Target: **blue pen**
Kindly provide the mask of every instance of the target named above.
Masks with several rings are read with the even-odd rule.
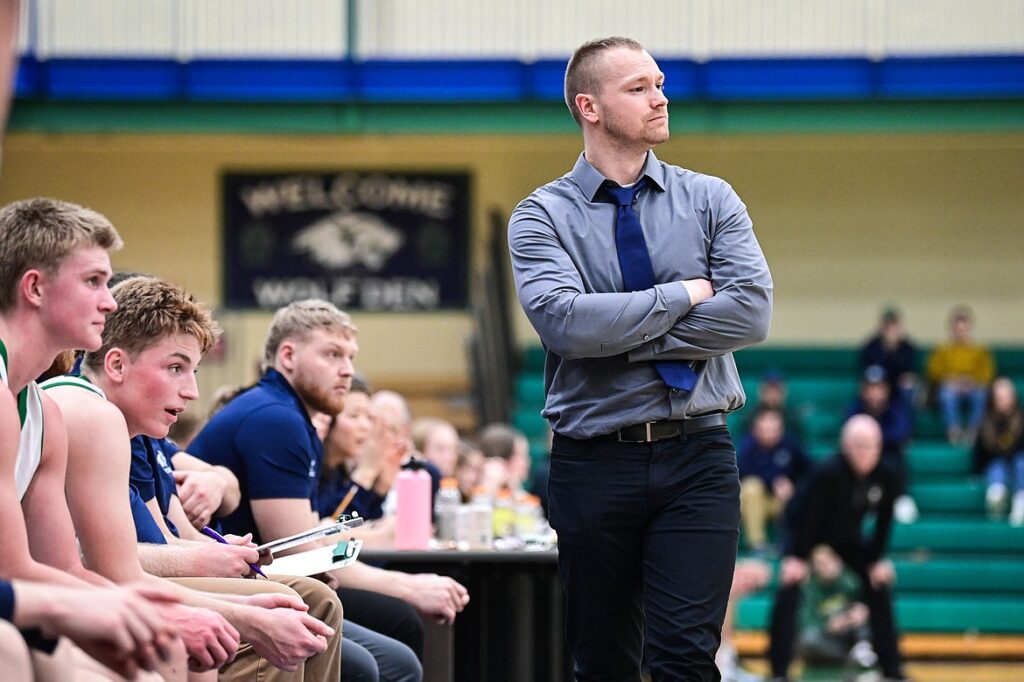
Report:
[[[222,535],[208,526],[204,526],[201,532],[211,538],[222,544],[230,544]],[[258,565],[250,563],[249,565],[254,572],[265,578],[267,577],[262,571]]]

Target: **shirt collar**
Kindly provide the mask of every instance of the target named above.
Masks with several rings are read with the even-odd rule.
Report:
[[[601,186],[608,180],[593,166],[586,159],[584,153],[581,153],[571,173],[572,178],[581,189],[589,201],[594,201]],[[653,151],[649,149],[642,173],[642,175],[647,177],[654,187],[664,192],[665,182],[665,171]]]
[[[294,402],[296,407],[310,427],[314,428],[307,410],[295,390],[282,373],[270,367],[260,380],[259,384],[273,392],[286,397],[290,397]]]

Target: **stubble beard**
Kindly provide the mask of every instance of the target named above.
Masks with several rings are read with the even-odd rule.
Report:
[[[667,112],[665,122],[654,127],[645,122],[639,135],[619,118],[608,118],[605,123],[607,135],[618,147],[625,148],[641,145],[648,149],[668,140],[670,135],[668,125]]]
[[[344,406],[344,395],[337,395],[331,389],[325,388],[314,380],[308,379],[305,373],[297,373],[292,384],[294,389],[304,403],[311,409],[334,417],[341,412]]]

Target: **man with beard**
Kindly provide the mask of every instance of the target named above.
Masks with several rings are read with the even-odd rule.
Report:
[[[324,300],[308,300],[291,303],[275,312],[264,347],[264,374],[255,387],[242,393],[218,412],[190,444],[190,453],[211,464],[225,466],[238,477],[243,495],[238,509],[221,520],[224,532],[253,533],[258,544],[304,531],[320,523],[315,511],[318,478],[324,451],[310,416],[317,413],[336,415],[341,411],[354,371],[353,360],[358,349],[355,328],[349,316]],[[424,574],[415,575],[377,569],[358,563],[331,573],[329,578],[339,585],[373,592],[368,614],[344,601],[346,622],[343,673],[351,657],[363,653],[349,641],[362,646],[376,663],[381,680],[418,680],[423,675],[416,657],[407,645],[360,625],[373,620],[374,613],[407,602],[424,614],[451,623],[469,600],[465,588],[449,578]]]
[[[567,602],[567,636],[578,680],[638,680],[643,652],[654,680],[718,680],[715,662],[736,557],[739,516],[739,491],[734,446],[725,427],[725,413],[743,406],[744,396],[731,353],[766,338],[772,310],[772,281],[745,207],[727,182],[658,161],[651,149],[670,137],[663,74],[652,57],[633,39],[615,37],[585,43],[570,58],[565,77],[565,101],[583,133],[584,150],[571,172],[534,192],[515,209],[509,225],[510,248],[520,302],[546,348],[544,412],[554,431],[549,479],[550,519],[559,536],[559,566]]]

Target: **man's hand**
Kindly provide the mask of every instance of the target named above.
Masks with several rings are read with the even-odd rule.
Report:
[[[132,678],[140,668],[152,671],[159,661],[169,661],[181,643],[176,625],[164,620],[155,604],[171,604],[177,599],[168,593],[150,588],[127,589],[119,588],[93,588],[83,589],[49,585],[32,589],[45,589],[47,600],[53,607],[43,612],[38,620],[42,630],[49,635],[65,635],[94,658],[126,678]],[[24,587],[18,585],[19,598]],[[36,597],[25,594],[26,599]]]
[[[775,498],[783,502],[787,502],[792,496],[794,492],[794,486],[792,482],[788,477],[779,475],[772,482],[773,494]]]
[[[225,480],[215,471],[174,470],[174,476],[177,486],[177,494],[190,521],[198,530],[207,525],[222,503],[225,492]]]
[[[281,608],[253,608],[247,611],[247,623],[243,628],[246,641],[250,642],[257,653],[268,660],[274,666],[285,671],[294,671],[304,661],[311,656],[321,653],[327,649],[327,639],[334,636],[334,630],[325,624],[290,604]],[[289,595],[272,595],[288,599]]]
[[[177,625],[189,657],[189,669],[194,672],[203,672],[220,668],[234,658],[240,639],[238,631],[220,615],[207,609],[189,607],[181,605],[171,605],[162,607],[163,614],[169,621]]]
[[[280,593],[276,592],[266,592],[250,595],[245,598],[245,603],[251,606],[267,609],[288,608],[301,612],[307,612],[309,607],[302,599],[293,594]]]
[[[432,574],[404,574],[408,581],[408,595],[406,600],[424,614],[436,620],[442,624],[449,624],[453,623],[457,614],[462,611],[469,601],[469,594],[465,587],[451,578]]]
[[[894,584],[896,577],[895,571],[892,562],[886,559],[882,559],[871,565],[868,572],[868,576],[872,586],[876,589]]]
[[[711,281],[704,279],[689,279],[681,282],[685,286],[690,299],[691,307],[696,305],[714,296],[714,292]]]
[[[240,536],[229,534],[223,536],[226,541],[231,545],[256,549],[258,546],[252,540],[252,533],[247,533],[246,535]],[[266,566],[272,564],[274,558],[272,552],[265,550],[259,553],[259,560],[255,563],[259,566]]]
[[[780,580],[781,584],[788,587],[806,581],[808,577],[809,573],[808,563],[804,560],[792,556],[788,556],[783,559],[780,569]]]
[[[255,564],[261,560],[261,555],[249,542],[245,545],[223,544],[216,542],[197,542],[191,547],[193,571],[195,575],[207,577],[248,577],[252,571],[250,564]]]

